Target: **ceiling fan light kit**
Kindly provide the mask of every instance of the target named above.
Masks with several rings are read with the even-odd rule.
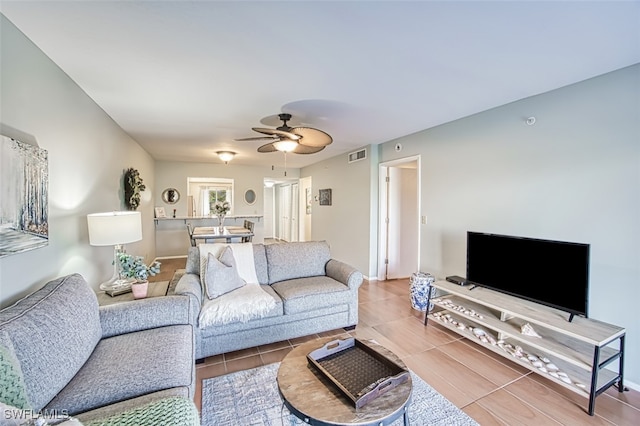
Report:
[[[283,121],[283,125],[275,129],[255,127],[251,129],[267,136],[237,139],[235,141],[240,141],[268,140],[270,142],[259,147],[257,151],[261,153],[266,153],[280,151],[285,153],[290,152],[297,154],[312,154],[322,150],[333,141],[331,136],[323,131],[309,127],[298,127],[292,128],[286,124],[292,118],[291,114],[286,113],[282,113],[277,116]]]
[[[283,152],[290,152],[294,151],[297,147],[299,143],[293,140],[286,140],[282,139],[272,143],[273,147],[277,150]]]

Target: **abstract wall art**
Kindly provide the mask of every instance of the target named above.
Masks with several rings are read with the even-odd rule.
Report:
[[[48,155],[47,151],[36,146],[21,142],[5,136],[0,136],[0,257],[6,256],[46,246],[49,238],[48,225]]]

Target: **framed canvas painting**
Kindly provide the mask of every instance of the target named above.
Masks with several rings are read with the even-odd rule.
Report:
[[[0,151],[0,186],[1,190],[0,199],[0,257],[6,256],[46,246],[49,238],[48,229],[48,155],[47,151],[37,146],[21,142],[5,136],[0,136],[1,140]]]
[[[319,204],[322,205],[328,205],[328,206],[332,205],[332,190],[330,189],[320,189],[319,192]]]

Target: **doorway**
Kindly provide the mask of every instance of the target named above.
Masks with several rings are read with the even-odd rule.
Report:
[[[410,277],[413,272],[419,271],[420,257],[420,156],[413,156],[380,164],[379,200],[380,234],[378,257],[378,280],[384,280]]]
[[[295,179],[287,179],[276,181],[265,178],[265,218],[265,231],[270,230],[265,236],[278,240],[290,242],[297,241],[306,241],[310,235],[310,219],[306,212],[306,205],[302,193],[309,192],[305,189],[311,185],[311,178]]]

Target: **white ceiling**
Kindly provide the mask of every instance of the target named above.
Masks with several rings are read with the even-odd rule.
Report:
[[[520,99],[535,95],[640,62],[640,1],[566,1],[560,2],[488,1],[317,1],[283,2],[261,1],[0,1],[0,11],[56,63],[129,134],[157,160],[221,162],[213,153],[224,149],[238,152],[233,164],[282,164],[283,153],[260,154],[255,151],[263,142],[237,142],[233,139],[260,135],[250,127],[277,127],[277,113],[290,112],[295,118],[290,124],[305,124],[331,133],[335,142],[317,155],[287,155],[288,167],[300,167],[370,144],[377,144]]]

